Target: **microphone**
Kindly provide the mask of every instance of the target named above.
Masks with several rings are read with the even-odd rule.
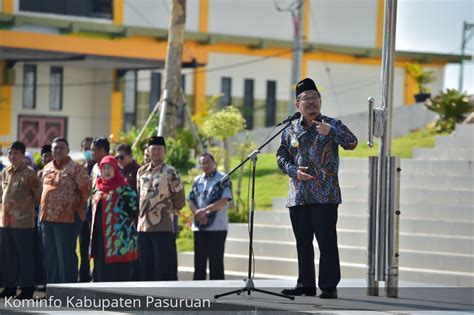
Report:
[[[276,127],[280,126],[287,123],[300,118],[301,117],[301,113],[299,112],[295,112],[295,113],[284,120],[276,125]]]

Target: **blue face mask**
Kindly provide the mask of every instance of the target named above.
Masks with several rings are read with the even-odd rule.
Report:
[[[83,157],[84,155],[85,160],[90,161],[94,160],[93,159],[92,152],[91,150],[87,150],[83,152]]]

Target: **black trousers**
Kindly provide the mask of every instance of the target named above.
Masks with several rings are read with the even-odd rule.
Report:
[[[34,256],[33,252],[34,238],[34,228],[2,228],[2,252],[4,272],[3,275],[3,283],[2,287],[10,288],[19,286],[23,288],[30,287],[34,287],[35,280],[34,275]]]
[[[142,281],[169,281],[178,280],[177,273],[177,255],[175,234],[172,232],[138,232],[138,245],[140,253],[140,273]]]
[[[131,262],[126,262],[106,263],[105,260],[104,243],[103,234],[101,226],[101,217],[97,216],[96,225],[94,229],[94,234],[92,242],[93,246],[94,258],[95,281],[100,282],[109,282],[126,281],[130,281],[131,267]]]
[[[90,223],[87,219],[81,223],[81,228],[79,236],[80,254],[79,280],[79,282],[91,282],[90,267],[89,255],[90,233]]]
[[[34,227],[34,242],[33,249],[35,269],[35,285],[44,285],[46,282],[46,273],[44,267],[44,256],[42,236],[41,228],[39,225]]]
[[[316,236],[320,252],[318,282],[318,287],[323,291],[336,289],[341,277],[340,272],[340,264],[338,250],[336,226],[338,215],[338,204],[312,204],[308,205],[290,207],[290,216],[294,233],[296,239],[298,258],[298,279],[297,286],[308,287],[316,287],[314,259],[313,236]]]
[[[195,269],[194,274],[194,280],[206,280],[206,270],[207,262],[209,259],[210,280],[224,280],[224,256],[225,242],[227,234],[227,231],[196,231],[194,234],[194,265]]]

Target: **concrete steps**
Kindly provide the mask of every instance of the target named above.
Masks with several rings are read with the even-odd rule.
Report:
[[[474,126],[457,125],[454,135],[436,137],[437,147],[432,149],[415,149],[414,159],[402,159],[400,202],[399,271],[400,280],[446,286],[474,287],[474,145]],[[368,189],[368,158],[358,159],[340,159],[339,173],[343,202],[339,207],[338,233],[342,278],[365,278],[367,257]],[[297,275],[297,260],[295,240],[290,221],[285,198],[274,198],[272,211],[255,211],[254,242],[255,274],[265,277],[295,279]],[[248,255],[248,224],[230,224],[225,253],[225,262],[226,274],[239,275],[243,278],[247,277]],[[193,253],[180,253],[180,270],[191,269],[193,265]],[[315,264],[318,269],[319,252],[315,241]]]
[[[422,218],[444,220],[462,220],[473,221],[474,213],[474,204],[452,205],[447,205],[444,203],[433,203],[429,200],[423,204],[411,202],[401,201],[400,209],[402,214],[402,218]],[[352,199],[343,197],[343,202],[338,209],[339,214],[348,214],[367,215],[368,211],[368,201],[363,199]],[[286,202],[286,198],[273,198],[273,209],[277,209],[279,211],[288,211],[285,206]]]
[[[474,124],[457,124],[455,128],[454,135],[456,137],[465,137],[474,138]]]
[[[474,161],[474,149],[470,148],[461,148],[458,147],[454,148],[435,148],[437,149],[429,148],[417,148],[413,149],[413,159],[444,160],[463,160]]]
[[[470,273],[453,272],[436,270],[413,268],[400,267],[399,272],[400,281],[407,281],[423,283],[436,283],[451,286],[459,286],[472,287],[474,283],[474,275]],[[276,275],[280,278],[294,278],[298,271],[297,259],[272,257],[259,256],[255,256],[254,263],[255,273],[258,275],[266,275],[272,278]],[[248,261],[248,255],[226,254],[224,264],[226,270],[231,270],[234,276],[239,272],[244,279],[247,275]],[[348,263],[341,261],[341,273],[343,278],[355,278],[360,279],[365,278],[366,270],[366,264]],[[179,258],[180,265],[192,265],[193,261],[193,253],[188,252],[186,253],[180,253]],[[318,271],[318,261],[315,260],[315,267]]]
[[[419,187],[431,189],[460,189],[462,190],[470,187],[474,187],[474,177],[470,176],[453,176],[447,175],[443,176],[442,180],[433,178],[433,175],[408,173],[402,168],[401,179],[401,187]],[[343,171],[339,173],[339,181],[349,186],[357,186],[368,187],[369,180],[368,176],[368,172],[345,172]]]
[[[450,160],[423,160],[401,159],[401,167],[403,175],[422,175],[445,176],[461,176],[474,177],[474,161]],[[344,172],[368,174],[368,158],[347,158],[340,160],[339,170],[340,174]]]
[[[441,221],[437,219],[413,218],[405,217],[403,211],[400,220],[400,231],[406,233],[416,233],[427,234],[433,231],[437,231],[438,234],[447,235],[474,236],[474,222],[471,216],[470,220],[445,220]],[[270,225],[279,226],[283,225],[287,226],[291,226],[291,224],[288,211],[256,211],[255,216],[255,222],[263,222]],[[368,222],[368,215],[339,213],[337,226],[341,229],[358,230],[366,230]]]
[[[414,149],[413,154],[413,159],[432,160],[459,160],[474,161],[474,125],[470,124],[466,125],[457,124],[453,134],[446,136],[436,136],[436,148],[424,148]]]
[[[437,136],[436,139],[436,146],[439,147],[450,147],[467,148],[470,146],[474,145],[474,136],[459,136],[447,135],[445,136]]]
[[[454,253],[435,252],[404,250],[400,250],[400,264],[414,268],[438,269],[439,270],[469,272],[473,270],[474,264],[474,259],[473,255]],[[277,253],[283,258],[296,259],[297,255],[295,242],[277,242],[258,240],[253,243],[253,247],[255,256],[269,257]],[[341,261],[348,261],[358,264],[367,264],[367,251],[365,247],[339,245],[339,253]],[[248,250],[248,240],[228,238],[226,242],[226,253],[230,254],[235,253],[245,254]],[[317,261],[319,256],[318,247],[316,241],[314,241],[315,255]]]
[[[472,254],[474,247],[474,238],[471,236],[459,236],[434,234],[410,233],[400,232],[400,249],[429,251],[465,254]],[[254,224],[254,240],[264,240],[278,242],[294,242],[295,240],[291,226]],[[341,245],[361,247],[367,246],[367,231],[356,229],[343,229],[338,227],[338,243]],[[248,229],[247,224],[232,224],[232,228],[228,232],[228,238],[243,239],[248,239]],[[454,242],[457,246],[453,246]]]

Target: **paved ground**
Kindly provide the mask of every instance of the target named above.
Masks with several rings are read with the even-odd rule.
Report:
[[[438,288],[412,283],[400,283],[399,298],[383,298],[384,291],[382,287],[379,291],[381,296],[367,296],[363,280],[343,280],[339,289],[339,300],[323,300],[317,297],[298,297],[293,301],[284,298],[257,292],[245,293],[240,295],[234,294],[217,299],[213,295],[243,288],[244,282],[240,280],[219,281],[142,282],[106,283],[87,283],[51,285],[47,288],[47,298],[28,305],[20,305],[19,302],[1,301],[0,314],[29,312],[61,314],[73,314],[88,310],[92,313],[110,314],[117,313],[153,313],[157,311],[175,311],[174,314],[185,312],[205,312],[214,311],[237,314],[258,313],[331,313],[346,314],[389,313],[431,314],[435,313],[444,314],[474,313],[474,288]],[[283,288],[294,286],[294,280],[255,280],[255,287],[277,293]]]

